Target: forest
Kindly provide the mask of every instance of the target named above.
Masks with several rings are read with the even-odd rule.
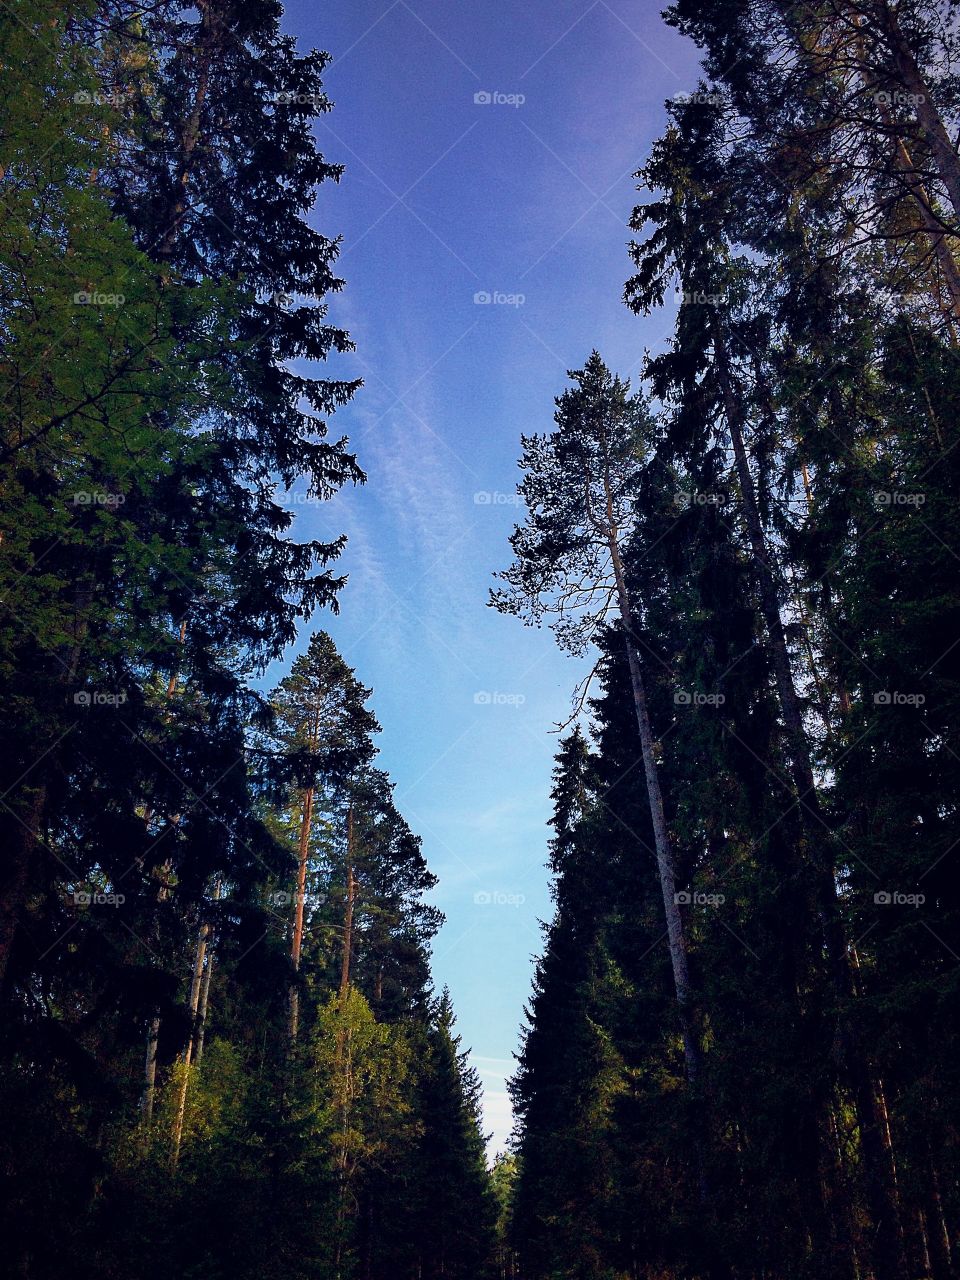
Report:
[[[329,373],[354,342],[328,311],[341,288],[339,229],[316,230],[316,193],[344,170],[320,151],[313,124],[333,109],[324,87],[329,54],[298,51],[277,0],[6,0],[0,8],[0,373],[3,401],[0,629],[0,1182],[4,1273],[22,1280],[190,1280],[955,1280],[960,1272],[960,810],[960,5],[950,0],[676,0],[662,19],[698,49],[703,79],[666,103],[659,139],[636,162],[636,207],[623,235],[623,307],[671,326],[631,378],[587,350],[519,441],[518,520],[486,603],[510,626],[544,627],[585,669],[556,742],[548,855],[551,897],[510,1089],[516,1123],[509,1151],[488,1159],[480,1080],[461,1041],[451,996],[431,974],[435,878],[379,759],[375,697],[325,628],[351,590],[339,565],[346,539],[298,540],[287,493],[325,503],[367,478],[334,416],[364,390]]]

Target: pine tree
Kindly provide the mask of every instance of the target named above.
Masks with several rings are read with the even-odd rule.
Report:
[[[547,612],[557,615],[555,629],[561,641],[574,652],[582,652],[615,603],[629,663],[649,803],[654,849],[658,867],[689,1084],[696,1083],[700,1053],[691,1012],[691,991],[683,927],[678,908],[674,856],[667,829],[634,618],[622,556],[622,543],[630,534],[635,486],[651,424],[647,410],[620,379],[611,375],[595,350],[584,369],[569,374],[576,385],[557,399],[556,432],[547,437],[523,437],[525,476],[518,489],[527,504],[528,520],[510,539],[517,559],[512,568],[499,575],[510,585],[492,595],[494,607],[538,623]]]
[[[307,882],[316,813],[345,831],[344,920],[342,926],[343,973],[349,974],[354,885],[354,810],[358,797],[360,774],[376,754],[372,736],[380,730],[374,714],[365,706],[371,692],[360,685],[326,633],[318,632],[272,697],[277,719],[277,738],[284,751],[284,767],[295,781],[296,790],[290,813],[296,828],[297,871],[293,900],[291,963],[295,975],[300,967],[306,911]],[[299,1016],[299,990],[294,982],[290,995],[289,1035],[296,1042]]]

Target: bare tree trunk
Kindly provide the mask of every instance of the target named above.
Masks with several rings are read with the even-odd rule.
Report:
[[[929,150],[951,202],[955,215],[960,219],[960,159],[934,102],[929,88],[914,54],[901,29],[896,13],[887,0],[881,0],[881,19],[899,77],[915,111],[921,135]]]
[[[179,1086],[172,1138],[171,1168],[175,1171],[178,1164],[185,1115],[186,1101],[191,1070],[203,974],[204,962],[210,931],[209,922],[204,922],[199,930],[189,1000],[189,1006],[191,1018],[191,1030],[181,1058],[183,1069]]]
[[[209,998],[210,987],[214,962],[214,951],[208,946],[206,961],[201,989],[197,1021],[196,1046],[194,1057],[195,1066],[199,1067],[201,1062],[205,1036],[205,1029]]]
[[[215,955],[213,947],[215,939],[212,924],[208,933],[206,951],[206,960],[201,983],[199,1002],[195,1023],[193,1061],[195,1067],[199,1068],[201,1061],[205,1035],[205,1029],[209,1000],[210,987]],[[214,903],[220,900],[222,889],[222,880],[218,878],[215,884],[213,897]]]
[[[634,621],[619,543],[619,530],[615,514],[606,450],[604,441],[604,483],[605,519],[600,523],[592,511],[588,488],[585,495],[588,519],[603,532],[611,558],[637,721],[664,913],[684,1056],[685,1077],[692,1090],[700,1078],[701,1057],[692,1004],[686,941],[677,895],[674,857],[668,833],[644,682],[634,640]],[[700,1204],[709,1208],[711,1199],[704,1148],[702,1124],[697,1124],[693,1142],[697,1169]],[[718,1280],[725,1280],[728,1271],[719,1257],[710,1268],[710,1274]]]
[[[144,1081],[140,1107],[140,1118],[143,1129],[143,1142],[145,1146],[149,1143],[149,1127],[153,1118],[156,1084],[156,1071],[161,1020],[158,1009],[148,1025],[144,1072]],[[157,895],[158,902],[162,903],[170,894],[169,875],[171,867],[169,860],[162,867],[162,878]],[[151,818],[149,813],[144,816],[145,825],[149,826]]]
[[[309,847],[314,797],[314,788],[310,787],[304,794],[298,857],[298,867],[294,911],[294,921],[291,954],[292,964],[295,976],[299,971],[302,951],[307,868],[309,856]],[[299,1017],[299,989],[295,979],[290,989],[289,1006],[289,1037],[292,1044],[297,1041]]]
[[[699,1048],[694,1030],[690,998],[691,993],[685,936],[677,897],[674,858],[669,839],[657,766],[654,754],[654,743],[642,674],[633,638],[634,634],[633,618],[616,530],[608,501],[608,542],[613,566],[640,740],[646,786],[650,808],[659,878],[662,894],[675,992],[679,1009],[687,1079],[691,1085],[698,1079],[700,1064]]]
[[[956,323],[960,317],[960,269],[948,237],[949,230],[936,215],[933,204],[914,162],[902,125],[880,95],[879,69],[871,58],[862,12],[854,8],[851,14],[859,60],[859,73],[866,91],[876,90],[878,110],[893,144],[893,162],[917,208],[949,296],[949,306],[944,307],[939,288],[935,284],[936,304],[946,317],[952,343],[956,345]],[[881,0],[878,22],[885,28],[899,73],[910,86],[909,93],[921,100],[916,103],[922,133],[933,151],[956,213],[960,216],[960,166],[910,49],[886,0]],[[921,106],[926,111],[926,124],[920,117]]]
[[[146,1044],[146,1051],[144,1073],[144,1086],[141,1102],[141,1120],[146,1128],[152,1121],[155,1097],[156,1071],[160,1023],[159,1014],[155,1014],[149,1025]]]
[[[181,130],[180,143],[180,162],[172,193],[162,219],[157,239],[156,256],[163,261],[172,256],[183,218],[188,206],[187,191],[197,161],[202,111],[209,93],[210,77],[214,49],[220,36],[221,19],[212,0],[196,0],[201,19],[194,53],[199,63],[197,87],[190,113]]]
[[[946,231],[934,212],[930,197],[916,170],[911,153],[904,138],[897,136],[895,162],[919,212],[923,228],[930,241],[934,258],[940,270],[949,298],[949,307],[943,307],[942,299],[938,297],[938,305],[946,314],[951,326],[951,335],[960,316],[960,270]]]
[[[353,835],[354,831],[353,808],[352,803],[348,809],[346,901],[345,906],[343,934],[343,945],[339,993],[342,998],[349,988],[353,937],[353,924],[355,893],[355,882],[353,860]]]
[[[922,1211],[926,1230],[926,1235],[933,1280],[949,1280],[954,1274],[951,1252],[951,1240],[944,1213],[938,1173],[932,1158],[928,1150],[927,1176],[924,1186]]]
[[[149,1142],[149,1126],[153,1117],[156,1083],[156,1067],[159,1041],[160,1019],[159,1010],[151,1020],[148,1028],[144,1072],[144,1084],[140,1107],[141,1119],[144,1129],[144,1143]],[[168,860],[163,867],[163,876],[157,897],[161,904],[170,894],[169,874],[172,866]],[[167,700],[171,699],[177,690],[179,682],[179,668],[175,666],[168,680],[166,691]],[[187,624],[184,617],[179,628],[178,641],[182,650],[185,640]],[[149,829],[153,818],[153,809],[147,808],[143,816],[144,827]],[[169,719],[169,711],[164,718]]]

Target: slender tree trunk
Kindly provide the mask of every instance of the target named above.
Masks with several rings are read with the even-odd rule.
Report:
[[[911,153],[904,139],[897,136],[895,161],[900,172],[918,210],[924,231],[930,241],[933,255],[941,274],[949,299],[949,306],[944,308],[942,297],[938,294],[938,306],[945,312],[951,327],[951,335],[955,335],[955,326],[960,317],[960,270],[947,233],[934,212],[930,197],[916,170]]]
[[[197,161],[202,113],[209,91],[213,55],[221,33],[222,21],[214,3],[209,0],[196,0],[200,16],[200,25],[194,53],[198,60],[197,87],[190,113],[181,128],[179,165],[169,200],[160,222],[155,244],[157,257],[163,261],[172,257],[179,231],[188,206],[187,192]]]
[[[199,930],[189,998],[189,1006],[191,1018],[191,1029],[181,1059],[183,1069],[178,1091],[176,1110],[173,1129],[171,1167],[176,1172],[181,1145],[189,1080],[191,1071],[203,975],[204,963],[210,931],[209,922],[204,922]]]
[[[212,948],[208,947],[206,961],[201,989],[197,1021],[196,1046],[194,1056],[194,1065],[199,1068],[201,1062],[204,1044],[207,1013],[209,1001],[209,995],[215,954]]]
[[[684,1054],[685,1076],[689,1087],[694,1090],[701,1076],[700,1046],[696,1030],[684,928],[677,898],[675,863],[667,827],[644,682],[634,640],[634,621],[619,544],[619,532],[614,513],[610,481],[605,462],[604,489],[606,509],[604,530],[612,564],[640,740],[645,780],[654,837],[654,845],[663,902],[673,979]],[[700,1204],[709,1210],[711,1197],[704,1146],[703,1116],[695,1118],[694,1146]],[[729,1271],[720,1257],[711,1260],[709,1269],[712,1280],[725,1280]],[[716,1238],[715,1224],[711,1225],[711,1237]],[[588,514],[593,517],[587,498]]]
[[[298,862],[291,953],[291,957],[294,979],[291,984],[289,998],[288,1033],[291,1049],[296,1045],[299,1023],[299,992],[298,977],[302,953],[307,873],[310,848],[311,829],[315,796],[315,788],[311,785],[304,791],[298,853]],[[316,708],[313,715],[308,744],[311,751],[315,751],[318,745],[320,728],[320,710]]]
[[[143,1091],[141,1096],[140,1117],[143,1128],[143,1142],[145,1146],[149,1143],[149,1127],[152,1122],[155,1098],[157,1057],[161,1022],[159,1008],[154,1014],[148,1026],[146,1044]],[[164,902],[170,893],[169,875],[171,870],[169,859],[162,867],[162,877],[157,896],[158,903]],[[144,819],[145,825],[149,826],[150,818],[149,813]]]
[[[292,1044],[296,1043],[298,1033],[299,1013],[299,989],[296,978],[299,972],[302,950],[307,869],[309,856],[310,833],[314,800],[314,787],[309,787],[304,794],[298,857],[298,867],[294,911],[294,922],[291,952],[291,959],[295,977],[290,990],[289,1005],[289,1037]]]
[[[654,743],[642,674],[633,639],[633,617],[616,533],[611,524],[609,541],[639,733],[646,785],[654,836],[654,843],[663,902],[676,998],[679,1009],[687,1079],[691,1085],[698,1079],[700,1067],[699,1047],[694,1029],[691,1005],[691,992],[685,935],[677,897],[674,858],[669,839],[657,766],[654,753]]]
[[[196,1068],[200,1066],[204,1042],[206,1021],[209,1002],[209,997],[215,954],[213,946],[215,940],[212,924],[208,933],[206,949],[206,959],[201,982],[200,993],[193,1038],[193,1061]],[[218,878],[215,884],[213,897],[214,903],[220,900],[222,889],[222,880]]]
[[[353,854],[354,823],[353,814],[353,804],[348,809],[347,852],[347,867],[346,896],[343,932],[343,945],[339,993],[342,998],[349,989],[353,938],[353,925],[355,894],[355,884]]]
[[[145,1129],[145,1142],[147,1138],[146,1131],[152,1120],[155,1098],[156,1072],[160,1024],[160,1014],[155,1014],[151,1020],[148,1028],[144,1072],[144,1085],[141,1103],[141,1120]]]
[[[152,1018],[148,1027],[144,1071],[144,1084],[141,1099],[140,1116],[144,1131],[143,1138],[145,1144],[149,1142],[149,1127],[152,1122],[156,1087],[156,1069],[161,1019],[158,1010]],[[158,903],[165,901],[170,892],[169,876],[171,865],[168,859],[163,866],[163,876],[157,897]],[[176,665],[168,678],[166,697],[168,701],[175,695],[179,682],[179,669]],[[182,650],[185,640],[187,625],[185,617],[179,627],[178,642]],[[147,807],[143,816],[144,827],[149,830],[153,817],[153,810]],[[165,715],[165,721],[169,720],[169,710]]]
[[[899,77],[904,89],[911,98],[920,133],[929,150],[952,205],[955,215],[960,219],[960,159],[947,131],[916,58],[901,28],[895,11],[887,0],[881,0],[881,19]]]
[[[938,1172],[928,1151],[927,1176],[924,1183],[922,1212],[925,1225],[931,1272],[934,1280],[950,1280],[954,1275],[950,1236],[944,1213]]]
[[[952,342],[956,346],[956,324],[960,316],[960,270],[945,226],[935,213],[933,203],[913,159],[910,147],[902,126],[886,102],[878,96],[878,110],[893,144],[893,162],[916,206],[949,297],[949,306],[944,306],[939,287],[935,285],[937,305],[946,318]],[[927,114],[926,126],[921,120],[921,132],[934,138],[933,150],[956,212],[960,215],[960,169],[954,152],[915,62],[886,0],[881,0],[879,20],[886,30],[900,75],[911,82],[909,92],[924,101],[916,103],[918,112],[922,106]],[[872,64],[862,13],[853,7],[850,18],[857,31],[856,42],[860,64],[859,74],[866,90],[880,92],[877,70]]]

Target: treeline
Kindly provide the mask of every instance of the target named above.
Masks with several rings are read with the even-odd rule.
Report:
[[[435,881],[376,761],[376,723],[367,691],[321,631],[270,695],[258,683],[319,606],[337,607],[341,542],[297,541],[288,493],[320,502],[364,477],[346,442],[328,434],[325,418],[352,396],[356,384],[320,376],[320,361],[352,345],[325,310],[337,279],[338,242],[307,223],[319,185],[341,175],[316,149],[311,121],[330,107],[321,85],[327,54],[300,55],[279,29],[280,5],[269,1],[12,3],[0,15],[0,374],[2,384],[0,697],[0,1006],[0,1224],[8,1274],[33,1280],[67,1277],[484,1277],[492,1263],[497,1202],[485,1167],[477,1081],[459,1044],[449,998],[432,993],[428,949],[441,917],[423,898]]]
[[[960,589],[957,500],[960,483],[958,8],[919,0],[831,0],[827,3],[679,0],[666,18],[701,45],[708,82],[668,104],[669,124],[641,171],[626,304],[645,315],[676,294],[676,329],[664,350],[647,354],[637,392],[612,374],[595,351],[558,400],[553,433],[525,438],[521,490],[529,514],[512,539],[516,559],[493,603],[532,622],[550,621],[565,647],[599,651],[595,676],[579,694],[590,728],[566,734],[556,761],[551,859],[556,910],[545,934],[513,1096],[519,1118],[512,1238],[523,1280],[718,1277],[752,1280],[946,1280],[957,1275],[960,1224],[957,850],[960,846]]]

